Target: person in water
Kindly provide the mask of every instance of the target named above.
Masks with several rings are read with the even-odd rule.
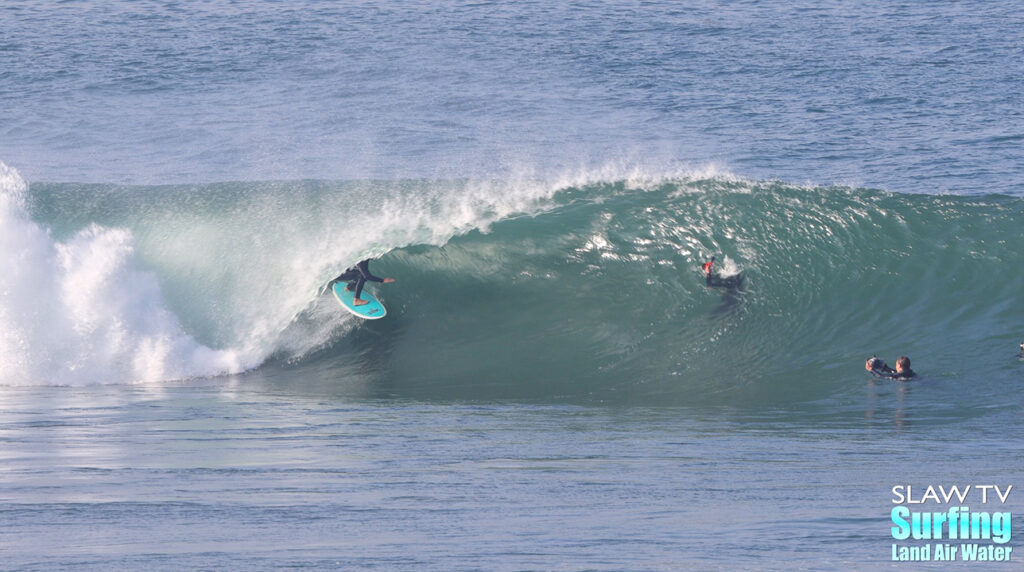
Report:
[[[702,265],[702,268],[705,274],[706,280],[709,284],[712,278],[713,266],[716,258],[712,256],[709,260]]]
[[[909,358],[905,356],[899,357],[896,362],[896,369],[891,368],[880,358],[874,356],[866,361],[865,369],[870,372],[875,376],[898,381],[905,381],[914,378],[917,374],[911,368],[911,363]]]
[[[705,275],[706,285],[710,287],[723,287],[737,290],[742,289],[743,283],[743,273],[741,272],[735,275],[723,277],[718,273],[714,271],[715,257],[712,256],[709,260],[702,265],[702,269]]]
[[[368,304],[369,301],[360,299],[364,284],[368,281],[382,283],[391,283],[395,281],[393,278],[381,278],[373,275],[369,270],[368,266],[370,259],[365,259],[356,264],[354,267],[349,268],[328,283],[324,288],[323,292],[329,291],[335,283],[344,281],[348,282],[346,289],[355,292],[354,296],[353,305],[358,306]]]

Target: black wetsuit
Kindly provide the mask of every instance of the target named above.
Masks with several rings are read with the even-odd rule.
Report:
[[[743,273],[741,273],[727,277],[723,277],[715,273],[710,273],[706,275],[706,285],[710,287],[722,287],[730,289],[740,289],[743,285]]]
[[[881,367],[875,368],[871,370],[872,374],[878,377],[898,381],[905,381],[916,377],[916,373],[911,369],[907,369],[902,372],[898,372],[883,363]]]
[[[358,262],[357,265],[348,269],[328,283],[328,289],[338,282],[349,282],[347,289],[355,291],[355,298],[359,300],[364,285],[367,281],[378,282],[383,282],[384,279],[373,275],[368,269],[369,259]]]

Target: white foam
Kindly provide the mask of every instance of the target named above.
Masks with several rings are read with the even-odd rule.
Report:
[[[164,380],[235,373],[258,364],[260,356],[232,349],[218,350],[203,346],[186,333],[164,302],[156,276],[138,268],[131,232],[92,224],[64,242],[54,241],[48,231],[30,219],[23,204],[27,186],[16,171],[0,162],[0,385],[123,383]]]

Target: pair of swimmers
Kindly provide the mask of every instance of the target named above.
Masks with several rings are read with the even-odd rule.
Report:
[[[874,356],[866,361],[865,369],[870,372],[875,376],[898,381],[904,381],[916,377],[916,373],[910,368],[910,360],[907,356],[902,356],[897,359],[895,369],[890,368],[881,358]],[[1020,357],[1024,360],[1024,341],[1020,345]]]
[[[902,356],[897,359],[895,370],[891,368],[880,358],[874,356],[866,361],[865,369],[878,377],[900,381],[908,380],[916,377],[916,373],[910,368],[910,360],[907,356]],[[1024,360],[1024,342],[1021,342],[1020,347],[1021,352],[1020,357]]]
[[[891,368],[880,358],[874,356],[866,361],[865,365],[865,369],[877,377],[899,381],[905,381],[916,377],[916,373],[911,368],[910,358],[903,356],[899,357],[896,361],[896,369]]]

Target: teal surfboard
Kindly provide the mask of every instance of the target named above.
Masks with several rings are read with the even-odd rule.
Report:
[[[378,319],[383,318],[386,314],[386,309],[381,302],[365,289],[361,293],[361,299],[369,302],[368,304],[357,306],[353,306],[354,296],[354,291],[350,291],[346,289],[347,283],[343,282],[338,282],[333,285],[333,293],[343,307],[351,313],[363,319]]]

